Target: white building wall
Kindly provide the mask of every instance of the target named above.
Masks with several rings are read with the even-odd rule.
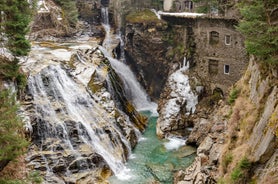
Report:
[[[164,0],[164,2],[163,7],[164,11],[170,11],[172,7],[173,3],[173,0]]]

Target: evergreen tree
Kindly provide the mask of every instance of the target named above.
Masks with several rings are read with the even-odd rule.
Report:
[[[199,3],[199,5],[197,9],[197,12],[202,13],[211,13],[211,12],[219,9],[219,1],[221,0],[193,0],[193,2],[198,3]]]
[[[244,0],[240,5],[240,11],[243,17],[243,18],[238,27],[238,30],[244,35],[246,40],[245,43],[247,51],[251,54],[253,54],[263,61],[274,64],[278,64],[278,36],[277,38],[278,32],[277,20],[278,12],[278,5],[276,0]]]
[[[68,20],[71,27],[75,27],[78,20],[78,10],[76,6],[76,1],[74,0],[55,0],[56,3],[61,6],[62,10],[63,8],[65,18]]]
[[[30,44],[27,39],[26,41],[25,35],[27,34],[28,30],[28,26],[30,21],[31,15],[31,9],[29,3],[25,0],[0,0],[0,5],[1,19],[0,24],[1,22],[1,31],[8,39],[7,48],[16,56],[28,55],[27,54],[30,49]]]
[[[28,144],[28,143],[24,138],[23,133],[22,135],[23,124],[21,120],[17,115],[18,106],[16,103],[15,96],[8,90],[3,90],[1,91],[0,92],[0,170],[10,161],[15,159],[15,158],[23,153],[23,148],[25,148]]]

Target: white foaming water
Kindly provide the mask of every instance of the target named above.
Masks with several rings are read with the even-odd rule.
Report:
[[[116,59],[112,58],[103,47],[100,47],[100,50],[104,53],[105,57],[109,59],[111,65],[116,72],[121,78],[123,80],[126,94],[128,99],[132,101],[138,111],[150,110],[151,112],[155,113],[157,108],[157,104],[149,100],[147,95],[145,91],[142,88],[138,81],[137,81],[135,76],[129,67],[125,64]]]
[[[148,98],[148,96],[137,80],[135,76],[129,67],[125,64],[116,59],[111,56],[111,50],[114,48],[111,48],[111,44],[113,41],[110,31],[109,19],[108,14],[108,8],[103,6],[101,11],[102,13],[103,26],[104,26],[106,33],[106,34],[105,38],[103,42],[103,47],[100,46],[99,48],[110,62],[113,68],[124,82],[125,91],[128,99],[132,101],[135,106],[136,110],[140,111],[144,111],[146,110],[150,111],[155,115],[157,115],[157,104],[153,102],[151,102]],[[120,35],[114,38],[119,39]]]
[[[121,53],[121,61],[116,59],[112,57],[113,48],[118,45],[112,45],[119,40],[121,45],[119,46],[123,47],[123,40],[121,39],[121,35],[116,36],[111,34],[111,29],[109,24],[108,9],[107,7],[103,7],[101,11],[102,13],[103,26],[106,32],[105,38],[103,42],[103,47],[99,46],[99,48],[107,59],[110,61],[112,67],[122,80],[124,87],[126,97],[133,102],[133,104],[138,111],[143,111],[147,110],[152,112],[153,114],[157,115],[157,105],[149,100],[146,93],[137,80],[135,76],[131,70],[123,61],[125,61],[124,55],[124,51],[122,48]],[[121,181],[127,181],[135,177],[132,173],[132,171],[124,166],[120,172],[114,172],[115,176]],[[137,132],[137,138],[141,139],[140,138],[139,132]],[[134,156],[130,155],[131,159]]]
[[[169,137],[166,139],[170,141],[165,143],[164,144],[165,148],[168,150],[178,150],[180,147],[185,145],[185,140],[180,138],[174,137]]]
[[[123,161],[124,150],[121,144],[125,144],[126,147],[130,147],[125,137],[119,133],[115,124],[109,125],[110,135],[102,129],[103,122],[110,122],[109,117],[101,116],[101,114],[105,113],[92,99],[85,89],[73,81],[59,65],[47,67],[35,76],[31,76],[29,80],[29,89],[34,98],[34,102],[36,105],[36,112],[38,116],[47,121],[50,125],[45,125],[47,130],[42,132],[46,137],[50,136],[59,130],[53,127],[62,127],[63,131],[63,140],[67,145],[70,150],[74,150],[74,149],[69,140],[69,136],[66,130],[65,120],[71,120],[79,124],[82,124],[88,136],[82,135],[79,136],[80,139],[103,157],[111,169],[115,174],[122,172],[125,168]],[[110,136],[113,136],[114,143],[111,143]],[[79,153],[74,156],[80,155]],[[56,112],[57,109],[61,109]]]

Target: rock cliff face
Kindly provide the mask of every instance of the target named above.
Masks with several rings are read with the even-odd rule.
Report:
[[[158,128],[159,136],[163,137],[167,134],[177,131],[183,135],[186,135],[186,128],[190,127],[196,122],[196,118],[200,117],[207,118],[217,101],[227,95],[229,87],[239,80],[247,66],[247,59],[242,37],[233,27],[238,23],[234,20],[229,19],[189,18],[184,18],[162,15],[163,20],[153,19],[149,21],[148,13],[144,12],[145,18],[144,22],[133,14],[127,15],[125,34],[126,42],[125,49],[128,63],[136,74],[143,85],[154,99],[160,98],[159,109],[161,116],[158,121]],[[166,82],[171,75],[185,64],[183,62],[189,62],[189,70],[185,73],[189,76],[189,80],[193,93],[198,94],[200,103],[193,115],[187,116],[184,108],[189,101],[185,100],[177,100],[176,104],[180,110],[179,116],[164,118],[162,109],[166,109],[169,100],[172,100],[170,87]]]
[[[245,74],[235,87],[238,91],[238,96],[233,105],[226,105],[223,101],[208,119],[200,119],[199,123],[195,126],[188,141],[200,144],[197,151],[197,156],[194,163],[184,171],[177,172],[175,183],[183,184],[186,183],[216,183],[216,181],[227,183],[246,183],[252,181],[259,183],[278,183],[278,178],[277,171],[278,167],[277,156],[277,135],[278,127],[277,110],[278,106],[277,73],[277,69],[263,69],[252,59]],[[203,136],[204,125],[206,128],[207,136]]]
[[[187,170],[176,172],[175,183],[214,183],[218,182],[231,183],[245,183],[253,179],[260,183],[270,182],[277,183],[277,92],[277,68],[265,70],[251,58],[247,71],[248,59],[244,48],[242,36],[233,27],[238,23],[231,19],[204,19],[198,20],[169,18],[168,22],[163,29],[152,23],[127,22],[126,31],[126,54],[129,62],[139,79],[146,87],[155,100],[160,93],[159,111],[160,115],[158,122],[158,135],[162,137],[170,133],[185,135],[188,127],[195,125],[188,139],[188,143],[199,146],[195,162]],[[186,116],[186,107],[187,103],[182,100],[181,95],[175,100],[177,115],[163,113],[174,96],[168,81],[172,73],[182,66],[183,56],[187,57],[191,64],[189,71],[182,73],[189,75],[190,83],[194,93],[199,95],[199,103],[193,116]],[[160,78],[160,83],[151,75],[149,75],[150,71]],[[169,35],[170,30],[174,30],[175,34]],[[167,116],[171,118],[162,119]],[[160,72],[159,67],[163,68]]]
[[[34,46],[29,56],[28,60],[22,63],[24,71],[28,73],[29,77],[26,95],[23,104],[27,116],[26,121],[30,124],[29,133],[32,143],[27,156],[28,167],[34,170],[39,170],[44,177],[45,183],[103,183],[105,179],[113,173],[118,172],[121,167],[126,160],[128,155],[137,142],[139,130],[144,130],[146,121],[125,98],[121,80],[114,71],[109,62],[96,47],[84,44],[67,46],[49,44],[49,47]],[[113,87],[116,92],[112,95],[110,91]],[[111,89],[109,83],[113,83]],[[110,82],[107,81],[110,75]]]
[[[132,20],[132,22],[127,20],[125,30],[125,48],[126,58],[128,63],[136,74],[138,79],[141,83],[146,89],[148,93],[154,100],[158,100],[163,90],[165,84],[168,77],[172,72],[180,67],[183,59],[183,55],[182,46],[178,49],[174,46],[177,40],[183,39],[182,32],[179,30],[172,29],[165,21],[157,19],[154,13],[151,14],[155,19],[151,21],[146,20],[142,22],[139,20]]]
[[[45,0],[45,6],[41,5],[43,9],[47,8],[48,10],[44,12],[36,11],[31,26],[31,32],[28,39],[39,41],[51,41],[58,41],[60,40],[65,41],[66,38],[75,37],[81,38],[82,37],[92,37],[103,38],[105,35],[103,28],[101,24],[101,8],[102,6],[100,0],[76,0],[76,7],[78,14],[79,20],[75,26],[70,26],[68,20],[64,17],[64,10],[56,3],[52,0]],[[106,5],[108,3],[102,2]]]
[[[172,63],[171,61],[167,60],[166,56],[167,50],[167,46],[162,39],[163,37],[163,32],[166,32],[165,26],[167,26],[163,22],[156,24],[156,23],[144,25],[144,23],[134,24],[126,24],[126,58],[128,62],[136,73],[141,82],[146,89],[149,94],[156,100],[159,98],[160,94],[165,83]]]

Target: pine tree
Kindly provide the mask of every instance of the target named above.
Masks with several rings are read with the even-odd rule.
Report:
[[[265,61],[272,64],[278,64],[278,36],[277,38],[278,32],[277,19],[278,9],[278,5],[276,0],[244,0],[240,5],[240,11],[243,17],[243,18],[238,27],[238,29],[245,37],[245,43],[247,51],[251,54],[257,56],[260,60]]]
[[[78,11],[76,5],[76,1],[74,0],[55,0],[56,3],[61,6],[62,10],[63,8],[65,18],[68,20],[71,27],[75,27],[78,20]]]
[[[197,9],[197,12],[202,13],[212,13],[210,12],[216,9],[219,9],[219,1],[221,0],[193,0],[193,2],[198,3],[200,4]]]
[[[24,150],[23,150],[28,144],[28,143],[24,138],[23,133],[22,135],[23,124],[21,119],[17,116],[18,106],[16,102],[14,94],[12,94],[10,90],[4,90],[0,91],[0,171],[9,161],[13,160],[18,156],[22,154]]]
[[[31,15],[31,9],[29,3],[25,0],[0,0],[1,24],[1,31],[8,39],[7,48],[16,56],[28,55],[27,54],[30,49],[30,43],[25,37],[28,31],[28,26],[30,21]]]

